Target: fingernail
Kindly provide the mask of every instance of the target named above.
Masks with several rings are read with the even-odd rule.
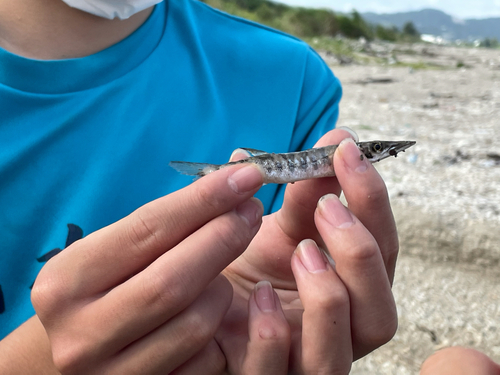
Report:
[[[353,138],[355,142],[357,142],[359,141],[359,137],[356,132],[352,129],[347,127],[341,126],[340,127],[336,127],[336,129],[343,130],[349,133]]]
[[[236,149],[235,149],[231,155],[229,160],[232,161],[236,161],[241,160],[247,158],[251,156],[247,151],[240,148]]]
[[[310,240],[303,240],[298,246],[296,252],[305,268],[311,273],[317,273],[322,272],[327,270],[327,261],[326,257],[319,249],[314,241]]]
[[[251,198],[251,199],[243,203],[236,207],[235,212],[247,222],[250,227],[253,227],[257,225],[261,222],[263,211],[263,206],[260,200],[256,198]]]
[[[364,173],[368,168],[369,162],[363,153],[359,149],[355,142],[350,138],[346,138],[339,144],[339,148],[337,150],[348,168],[358,173]]]
[[[259,167],[253,164],[249,164],[232,173],[228,178],[228,183],[232,190],[237,193],[240,194],[253,190],[262,185],[263,181],[263,176],[261,171]]]
[[[337,228],[347,228],[354,224],[354,219],[351,213],[342,203],[336,195],[332,194],[328,194],[319,199],[318,208],[319,212],[324,219],[332,225]]]
[[[263,312],[273,312],[277,311],[277,308],[271,283],[267,281],[261,281],[256,284],[255,289],[255,297],[258,308]]]

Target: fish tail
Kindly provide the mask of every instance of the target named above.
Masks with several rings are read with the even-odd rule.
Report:
[[[168,164],[181,174],[197,176],[199,178],[219,169],[220,165],[204,163],[198,163],[178,161],[172,161]]]

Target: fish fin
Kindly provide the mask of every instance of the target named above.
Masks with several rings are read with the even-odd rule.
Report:
[[[252,157],[255,156],[266,154],[268,154],[269,153],[261,150],[260,150],[249,148],[245,148],[241,147],[238,149],[241,149],[249,153]]]
[[[171,161],[169,164],[170,166],[180,173],[186,175],[192,175],[200,177],[206,176],[205,175],[219,169],[220,165],[204,163],[197,163],[178,161]]]

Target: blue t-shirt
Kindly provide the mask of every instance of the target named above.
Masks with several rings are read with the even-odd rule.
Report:
[[[234,148],[247,147],[274,152],[285,152],[309,148],[336,123],[341,92],[340,84],[318,55],[303,42],[277,31],[222,13],[194,0],[171,0],[157,5],[148,20],[130,36],[113,46],[88,57],[53,61],[31,60],[0,50],[0,339],[34,314],[30,299],[30,288],[46,260],[74,241],[124,217],[143,204],[183,187],[191,182],[193,178],[180,175],[167,165],[172,160],[217,163],[226,163]],[[268,212],[280,208],[282,187],[267,185],[257,193]]]

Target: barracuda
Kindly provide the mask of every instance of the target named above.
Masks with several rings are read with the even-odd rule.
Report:
[[[283,153],[269,153],[254,149],[244,148],[251,156],[245,159],[220,165],[214,164],[173,161],[169,165],[182,174],[202,177],[212,172],[228,166],[244,163],[254,163],[260,165],[265,173],[264,184],[275,183],[279,184],[292,183],[302,180],[334,176],[333,156],[339,145],[331,145],[297,152]],[[364,158],[373,163],[394,156],[414,145],[416,141],[372,141],[356,143],[361,152],[359,157]]]

